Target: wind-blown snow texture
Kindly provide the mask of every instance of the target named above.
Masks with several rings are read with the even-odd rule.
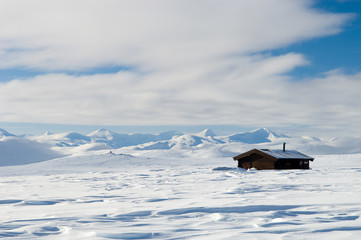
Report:
[[[147,138],[156,139],[153,143],[145,143],[111,150],[106,142],[98,142],[103,138],[99,132],[85,137],[74,134],[61,134],[57,137],[48,134],[26,140],[58,154],[68,155],[63,157],[51,156],[51,160],[17,165],[0,167],[0,238],[5,239],[272,239],[360,239],[361,235],[361,179],[361,154],[331,155],[314,155],[315,161],[311,163],[311,170],[258,171],[254,170],[246,171],[235,167],[236,163],[231,157],[254,146],[280,147],[278,143],[287,137],[273,134],[270,142],[253,145],[229,140],[229,137],[219,137],[205,132],[198,134],[186,134],[146,135]],[[287,139],[299,144],[323,141],[317,139],[288,137]],[[15,140],[20,141],[25,139],[14,136],[3,136],[0,141],[9,144]],[[164,144],[166,149],[140,150],[153,144]],[[114,134],[107,131],[101,131],[108,141],[114,140]]]

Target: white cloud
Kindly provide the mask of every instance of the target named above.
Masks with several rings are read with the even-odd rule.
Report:
[[[301,82],[290,81],[284,73],[296,67],[307,63],[301,55],[288,54],[281,56],[271,57],[264,56],[236,58],[231,61],[215,63],[210,73],[207,68],[198,68],[183,74],[179,72],[162,73],[156,72],[145,76],[133,73],[121,72],[114,74],[101,74],[88,76],[70,76],[63,74],[49,74],[22,81],[13,81],[0,84],[0,107],[2,111],[0,118],[6,121],[20,121],[58,123],[100,124],[124,124],[128,125],[139,124],[145,125],[160,124],[227,124],[281,126],[288,124],[308,124],[322,128],[323,124],[341,129],[353,127],[358,129],[361,116],[359,92],[361,88],[361,74],[347,75],[337,72],[331,72],[322,78]],[[224,71],[225,66],[232,68]]]
[[[108,65],[134,65],[152,69],[161,69],[183,65],[190,65],[211,59],[237,54],[245,54],[277,48],[303,40],[339,32],[342,25],[350,16],[346,15],[316,12],[310,8],[310,1],[280,0],[249,1],[227,0],[199,0],[195,1],[183,0],[134,0],[124,1],[106,0],[102,1],[80,0],[75,1],[65,0],[59,1],[37,0],[30,1],[14,0],[5,0],[0,2],[0,68],[15,67],[35,68],[46,70],[76,70]]]
[[[309,39],[338,33],[350,15],[319,12],[311,8],[311,1],[284,0],[247,1],[229,0],[216,1],[159,0],[103,1],[79,0],[50,1],[40,0],[29,1],[11,0],[0,2],[0,68],[19,68],[43,70],[50,73],[23,80],[15,80],[0,84],[0,120],[5,121],[60,123],[133,125],[182,124],[229,124],[271,126],[280,126],[288,124],[309,124],[320,126],[326,121],[336,127],[346,122],[358,127],[357,119],[361,117],[357,110],[359,105],[357,85],[360,75],[345,75],[339,72],[333,72],[323,78],[301,82],[290,81],[287,73],[296,67],[310,64],[302,54],[290,53],[279,56],[268,55],[262,52]],[[115,74],[98,74],[78,76],[52,73],[52,71],[67,70],[80,71],[97,67],[120,65],[134,66],[137,71],[119,72]],[[353,101],[348,100],[353,95]]]

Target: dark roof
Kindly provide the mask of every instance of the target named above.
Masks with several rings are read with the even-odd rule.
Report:
[[[312,159],[313,161],[313,158],[297,151],[295,150],[285,150],[287,151],[279,150],[274,150],[264,149],[260,149],[260,151],[275,157],[279,159],[303,159],[308,160]]]
[[[313,161],[315,159],[311,157],[299,152],[295,150],[285,150],[287,151],[280,150],[260,149],[254,149],[249,151],[233,157],[234,160],[238,160],[242,158],[246,157],[252,154],[257,152],[262,155],[266,154],[276,159],[296,159],[309,160]]]

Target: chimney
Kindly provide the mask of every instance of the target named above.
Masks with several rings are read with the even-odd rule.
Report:
[[[283,152],[285,152],[286,151],[285,146],[286,148],[286,143],[284,141],[283,146]]]

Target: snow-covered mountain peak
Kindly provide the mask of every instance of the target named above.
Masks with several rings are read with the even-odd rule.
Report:
[[[251,132],[264,132],[271,133],[271,130],[267,128],[258,128],[250,131]]]
[[[272,135],[274,136],[278,134],[273,133],[270,129],[266,128],[258,128],[249,132],[253,134],[266,135],[270,135],[268,136]]]
[[[185,135],[178,136],[174,136],[170,141],[170,142],[169,146],[174,149],[185,149],[191,147],[197,146],[203,143],[203,139],[201,137],[189,134],[183,134]]]
[[[99,129],[87,135],[88,137],[97,138],[103,138],[108,139],[112,138],[115,133],[103,128],[101,129]]]
[[[214,132],[214,131],[210,129],[206,129],[201,132],[195,135],[197,136],[206,138],[209,137],[213,137],[217,136]]]
[[[237,142],[242,142],[250,144],[255,144],[259,143],[272,142],[276,140],[277,138],[288,137],[285,135],[280,135],[273,132],[266,128],[259,128],[249,132],[245,132],[240,134],[235,134],[229,137],[229,140]]]
[[[267,138],[271,141],[273,141],[277,139],[278,138],[288,138],[290,137],[284,134],[279,134],[274,132],[267,128],[259,128],[252,131],[251,132],[251,133],[259,135],[268,136]]]

